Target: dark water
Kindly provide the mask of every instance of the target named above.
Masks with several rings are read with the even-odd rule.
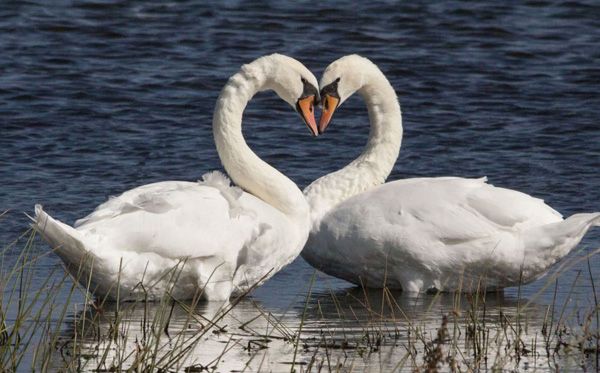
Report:
[[[401,154],[390,180],[406,177],[454,175],[472,177],[487,175],[492,184],[516,189],[543,199],[564,215],[600,209],[600,4],[594,1],[440,2],[433,4],[383,2],[378,4],[273,1],[255,5],[232,1],[210,4],[203,1],[166,2],[120,1],[54,1],[51,5],[38,1],[2,1],[0,8],[0,210],[10,210],[0,220],[0,243],[3,247],[28,228],[24,212],[32,213],[34,203],[42,203],[53,216],[70,223],[88,213],[109,196],[143,184],[164,180],[196,180],[206,171],[221,168],[211,135],[211,113],[221,87],[240,66],[262,55],[278,51],[301,60],[318,77],[330,62],[349,53],[359,53],[377,63],[396,89],[400,98],[405,131]],[[314,140],[296,115],[272,93],[261,93],[249,105],[244,120],[244,132],[253,150],[303,187],[322,175],[340,168],[359,154],[368,134],[367,110],[359,98],[350,99],[338,113],[326,135]],[[300,258],[257,291],[254,297],[272,311],[300,306],[313,270]],[[559,298],[571,302],[565,295],[575,280],[574,294],[589,302],[591,291],[586,262],[581,262],[565,270],[559,278]],[[553,294],[536,295],[546,284],[545,279],[521,289],[522,294],[546,304]],[[600,246],[600,228],[587,234],[574,258]],[[34,278],[41,282],[60,261],[52,254],[40,262]],[[348,283],[319,276],[316,289],[342,291],[349,287]],[[592,273],[600,278],[600,260],[591,258]],[[515,296],[517,289],[507,289],[506,296]]]

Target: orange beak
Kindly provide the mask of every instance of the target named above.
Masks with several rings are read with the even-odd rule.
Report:
[[[327,94],[323,96],[323,108],[319,123],[319,128],[318,126],[319,135],[323,133],[329,124],[338,105],[340,100],[336,97]]]
[[[310,130],[313,136],[318,136],[319,133],[314,115],[314,108],[315,96],[311,95],[301,99],[297,103],[297,109],[305,123]]]

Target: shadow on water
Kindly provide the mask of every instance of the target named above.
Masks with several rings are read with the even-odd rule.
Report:
[[[72,314],[67,326],[55,348],[53,361],[84,371],[110,371],[116,367],[161,368],[167,371],[213,371],[290,371],[293,367],[298,371],[343,370],[366,371],[412,371],[417,368],[445,367],[449,369],[525,369],[552,370],[558,362],[561,367],[592,366],[592,361],[583,354],[566,359],[554,349],[572,341],[565,337],[559,342],[550,318],[551,307],[533,303],[501,293],[414,295],[386,290],[363,290],[358,287],[340,290],[314,293],[306,300],[293,304],[287,309],[269,309],[251,297],[229,304],[202,303],[195,306],[170,300],[159,303],[112,303]]]

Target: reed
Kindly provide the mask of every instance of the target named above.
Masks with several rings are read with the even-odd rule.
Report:
[[[50,254],[30,230],[2,249],[0,320],[0,366],[9,371],[80,371],[111,372],[124,371],[195,372],[224,370],[308,372],[337,371],[427,372],[448,371],[515,370],[598,369],[600,352],[599,311],[594,272],[589,260],[598,250],[585,254],[580,253],[562,265],[545,280],[537,294],[524,298],[521,286],[516,289],[516,296],[508,299],[501,294],[478,291],[470,293],[406,295],[389,289],[370,289],[352,288],[342,291],[324,286],[327,282],[315,271],[304,293],[286,310],[269,310],[252,297],[252,289],[246,295],[218,305],[201,301],[201,289],[192,301],[180,301],[167,291],[159,302],[110,302],[105,299],[94,299],[90,294],[89,279],[80,282],[89,284],[86,289],[60,267],[52,268],[49,275],[40,280],[41,259]],[[586,270],[575,274],[567,285],[564,274],[583,264]],[[585,304],[574,304],[582,287],[592,292],[584,296]],[[169,273],[175,286],[181,266]],[[486,279],[469,280],[469,286],[475,282],[481,290]],[[540,302],[549,293],[551,302]],[[559,293],[559,284],[569,289]]]

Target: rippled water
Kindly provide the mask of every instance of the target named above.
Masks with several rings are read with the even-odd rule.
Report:
[[[86,214],[108,197],[139,185],[164,180],[196,180],[207,170],[221,168],[211,135],[212,109],[222,85],[242,64],[264,54],[280,52],[297,58],[319,76],[328,63],[343,55],[358,52],[377,63],[396,89],[401,103],[405,130],[401,154],[390,180],[406,177],[453,175],[472,177],[487,175],[492,184],[516,189],[544,199],[563,214],[600,210],[600,5],[594,1],[456,2],[406,3],[302,2],[272,1],[257,6],[240,2],[155,2],[106,0],[45,2],[35,0],[2,2],[0,12],[0,210],[10,210],[0,219],[0,244],[4,247],[28,227],[24,212],[32,213],[34,203],[42,203],[51,214],[68,223]],[[369,133],[366,109],[359,98],[350,99],[338,113],[326,135],[313,140],[296,114],[271,93],[261,93],[250,103],[244,118],[244,132],[253,150],[303,187],[319,176],[338,169],[358,155]],[[254,298],[272,312],[301,307],[313,269],[299,259],[255,292]],[[590,301],[591,290],[586,262],[580,262],[562,272],[557,285],[560,302]],[[542,305],[551,302],[552,291],[536,295],[547,282],[543,279],[520,290],[525,297],[535,297]],[[317,291],[344,291],[350,285],[321,275],[314,286]],[[39,283],[60,261],[52,254],[41,260],[33,277]],[[573,258],[600,246],[600,231],[589,232]],[[591,258],[592,274],[600,278],[600,260]],[[427,311],[438,317],[443,309],[434,307]],[[506,296],[515,296],[518,289],[507,289]],[[575,280],[573,299],[566,296]]]

